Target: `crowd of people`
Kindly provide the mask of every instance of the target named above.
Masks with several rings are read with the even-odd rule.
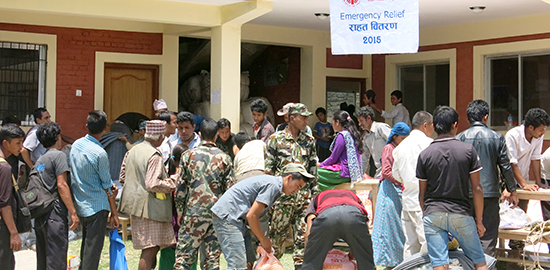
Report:
[[[52,122],[46,109],[40,108],[34,112],[36,124],[27,135],[16,123],[4,122],[0,132],[0,260],[4,269],[14,269],[15,263],[13,252],[21,249],[14,188],[25,189],[25,171],[38,170],[43,186],[56,197],[53,207],[44,214],[34,218],[38,269],[66,269],[69,230],[81,227],[80,269],[98,269],[108,222],[111,229],[119,226],[119,212],[131,218],[133,248],[141,251],[138,269],[197,269],[219,269],[220,255],[224,253],[229,269],[251,269],[257,258],[255,251],[258,245],[279,258],[284,254],[286,239],[293,239],[293,258],[295,269],[319,270],[334,242],[343,239],[349,246],[359,269],[374,269],[375,265],[393,268],[416,253],[428,254],[434,269],[447,269],[449,262],[447,251],[448,233],[456,238],[466,256],[472,260],[477,269],[487,269],[484,253],[494,257],[498,232],[500,200],[506,200],[526,210],[526,202],[517,200],[516,189],[536,190],[547,186],[546,179],[550,172],[550,151],[542,153],[543,135],[550,122],[550,118],[544,110],[534,107],[525,114],[525,123],[508,131],[505,136],[487,127],[490,106],[483,100],[474,100],[466,107],[470,128],[458,134],[458,112],[447,106],[440,106],[431,114],[425,111],[416,112],[410,120],[399,90],[391,92],[392,112],[381,110],[376,105],[374,91],[369,90],[363,98],[367,106],[336,111],[329,122],[325,108],[314,110],[319,121],[311,130],[307,122],[312,114],[303,103],[288,103],[276,113],[286,121],[275,128],[267,117],[268,104],[262,98],[252,102],[250,108],[255,123],[253,136],[242,131],[233,135],[229,120],[199,119],[190,112],[171,112],[162,99],[155,102],[156,119],[139,122],[137,141],[113,129],[107,133],[107,114],[98,110],[90,112],[86,121],[88,134],[76,140],[62,134],[60,125]],[[334,188],[349,181],[352,185],[364,179],[379,179],[379,185],[371,238],[368,225],[368,211],[354,192]],[[541,203],[544,220],[550,218],[550,204]],[[375,112],[394,121],[392,126],[378,121]],[[510,242],[510,248],[520,250],[523,242]],[[64,141],[73,145],[61,152]],[[529,184],[529,174],[534,175],[535,184]]]

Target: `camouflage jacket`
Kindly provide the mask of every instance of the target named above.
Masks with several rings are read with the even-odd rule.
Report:
[[[211,215],[210,209],[217,201],[219,197],[235,183],[235,179],[231,157],[218,148],[212,143],[203,141],[197,147],[187,151],[182,154],[179,172],[180,175],[176,197],[174,198],[178,215],[182,215],[185,211],[185,215]]]
[[[266,172],[267,172],[273,175],[278,175],[283,167],[290,163],[298,163],[303,165],[309,173],[313,174],[317,178],[317,164],[318,160],[316,150],[314,137],[301,130],[301,132],[295,140],[286,127],[284,130],[272,134],[267,145],[267,157],[265,163]],[[309,187],[316,192],[313,193],[316,194],[317,186],[317,179],[314,180],[310,182]]]

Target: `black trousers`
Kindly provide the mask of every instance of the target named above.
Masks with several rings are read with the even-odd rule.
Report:
[[[335,206],[327,209],[314,219],[306,247],[302,266],[302,270],[317,270],[322,269],[327,253],[333,248],[333,244],[340,238],[345,240],[354,256],[357,261],[358,269],[365,270],[375,270],[373,255],[372,242],[367,222],[367,216],[361,212],[358,208],[351,206],[343,205],[341,206]]]
[[[499,205],[500,197],[494,198],[484,198],[483,221],[482,221],[486,231],[482,237],[480,237],[481,244],[484,252],[486,254],[494,257],[495,255],[498,236],[498,229],[500,221],[499,209]],[[470,201],[472,206],[474,206],[472,198]],[[475,218],[475,211],[474,216]]]
[[[53,209],[49,213],[35,219],[36,244],[37,264],[37,270],[48,270],[67,269],[68,236],[68,221],[66,215],[60,215]]]
[[[13,252],[10,245],[10,234],[8,229],[4,221],[0,219],[0,269],[11,270],[15,269],[15,260]]]
[[[109,211],[103,210],[91,216],[87,217],[79,217],[83,232],[80,257],[81,259],[79,270],[97,270],[98,268],[105,237],[105,233]]]

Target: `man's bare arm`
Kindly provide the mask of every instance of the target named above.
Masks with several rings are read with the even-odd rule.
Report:
[[[30,155],[30,151],[28,150],[29,149],[23,148],[21,152],[21,155],[26,164],[30,167],[28,168],[32,168],[34,165],[31,159]]]
[[[483,214],[484,203],[483,190],[480,181],[479,171],[470,174],[470,178],[473,196],[475,215],[476,216],[475,221],[477,228],[477,230],[479,237],[483,236],[486,230],[482,222]]]
[[[528,184],[527,179],[524,178],[517,164],[513,163],[511,163],[511,166],[513,171],[514,177],[518,183],[524,190],[533,191],[537,191],[538,189],[538,185],[535,184],[535,185]]]

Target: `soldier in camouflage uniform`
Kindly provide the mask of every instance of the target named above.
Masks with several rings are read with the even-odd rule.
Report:
[[[206,270],[219,269],[219,259],[221,250],[212,225],[212,214],[210,209],[217,201],[219,197],[235,183],[233,168],[230,156],[214,146],[217,132],[217,123],[211,118],[202,121],[200,130],[202,141],[199,146],[184,153],[181,158],[179,186],[176,194],[175,201],[178,214],[178,220],[181,224],[178,234],[178,241],[176,249],[176,261],[173,269],[190,269],[197,259],[197,251],[202,241],[206,243],[206,264],[200,268]]]
[[[273,247],[275,250],[275,254],[279,259],[284,254],[283,245],[288,236],[291,226],[294,228],[294,259],[295,269],[300,269],[302,264],[304,251],[304,235],[306,230],[305,213],[312,197],[318,193],[317,182],[317,163],[318,161],[315,148],[315,138],[303,131],[307,128],[308,118],[311,114],[304,104],[298,103],[289,108],[290,121],[288,126],[283,130],[275,133],[271,136],[267,146],[267,157],[265,164],[267,172],[274,175],[278,175],[283,167],[290,163],[298,163],[303,165],[309,173],[316,177],[296,194],[287,196],[283,195],[276,201],[273,207],[269,235],[273,242]]]

